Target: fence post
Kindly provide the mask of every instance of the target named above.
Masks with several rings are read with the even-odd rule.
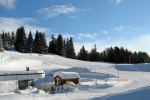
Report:
[[[97,82],[97,75],[96,77],[96,84]]]
[[[109,79],[109,74],[107,70],[108,81]]]
[[[118,71],[118,80],[119,78],[119,69]]]
[[[44,83],[44,92],[45,90],[45,81]]]
[[[16,95],[17,93],[17,81],[16,83]]]

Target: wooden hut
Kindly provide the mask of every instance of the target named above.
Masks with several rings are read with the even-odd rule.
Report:
[[[78,73],[74,72],[68,72],[58,71],[60,72],[56,72],[53,74],[55,82],[55,86],[57,86],[61,85],[66,84],[66,82],[67,80],[74,83],[74,84],[78,84],[79,82],[80,77]]]

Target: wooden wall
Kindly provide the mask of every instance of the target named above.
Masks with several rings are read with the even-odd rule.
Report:
[[[60,76],[56,76],[54,79],[55,79],[55,87],[56,86],[57,86],[61,85],[66,84],[67,79],[66,81],[66,79],[62,79]],[[77,79],[68,79],[68,81],[75,83],[73,84],[78,84],[79,82],[79,78],[75,78]],[[57,84],[57,80],[56,79],[59,77],[60,79],[59,84]],[[62,84],[60,84],[61,82],[60,81],[62,81]]]

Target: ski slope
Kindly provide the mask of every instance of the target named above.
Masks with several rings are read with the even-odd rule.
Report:
[[[143,64],[117,64],[101,62],[92,62],[82,61],[65,58],[55,55],[50,54],[46,55],[37,54],[33,53],[32,55],[29,53],[24,54],[16,52],[17,51],[5,51],[2,53],[0,53],[0,57],[2,57],[2,61],[0,63],[0,71],[25,71],[27,66],[28,67],[32,70],[43,70],[45,73],[45,75],[50,75],[52,71],[53,73],[58,71],[63,68],[65,72],[75,72],[79,73],[81,79],[80,80],[81,82],[75,87],[73,91],[67,91],[69,92],[63,91],[59,91],[58,90],[56,94],[49,94],[49,92],[45,93],[42,89],[38,93],[38,89],[35,87],[29,87],[25,90],[18,91],[18,95],[14,92],[16,88],[16,81],[1,81],[0,84],[0,98],[3,100],[10,100],[8,99],[17,100],[142,100],[150,100],[150,95],[149,97],[150,89],[150,65],[149,63]],[[46,76],[45,78],[41,79],[35,80],[35,83],[42,86],[45,81],[49,82],[51,81],[50,76]],[[122,79],[127,79],[130,81],[120,82],[116,81],[117,78],[118,80],[118,69],[119,71],[119,78]],[[108,81],[108,77],[107,72],[109,75],[109,79]]]

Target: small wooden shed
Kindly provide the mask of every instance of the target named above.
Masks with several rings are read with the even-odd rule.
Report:
[[[66,84],[66,82],[67,80],[74,83],[74,84],[78,84],[79,82],[80,77],[78,73],[74,72],[68,72],[58,71],[60,72],[56,72],[53,74],[55,82],[55,86],[57,86],[61,85]]]

